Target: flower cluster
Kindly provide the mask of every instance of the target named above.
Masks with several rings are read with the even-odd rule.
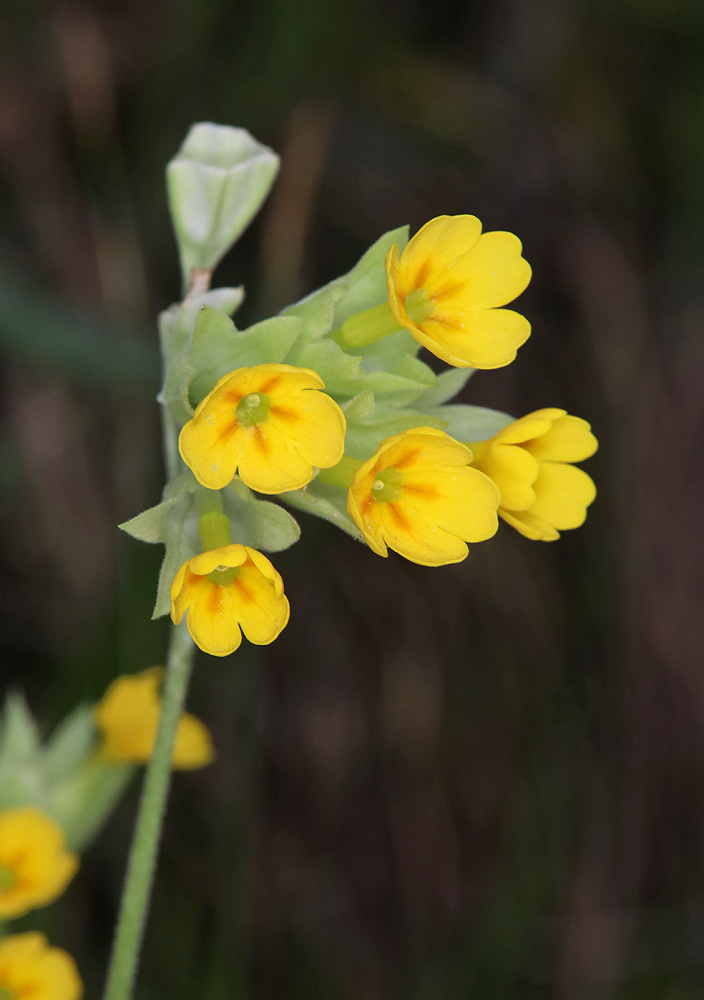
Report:
[[[164,672],[158,667],[116,679],[96,706],[79,706],[68,715],[44,746],[39,741],[37,724],[19,693],[8,694],[0,716],[0,922],[6,923],[53,902],[67,889],[79,867],[78,852],[84,849],[116,806],[138,764],[147,764],[153,751],[161,706],[158,690]],[[0,1000],[79,1000],[84,990],[73,959],[60,948],[51,947],[42,933],[30,932],[11,935],[0,940]],[[173,768],[194,769],[210,763],[215,758],[210,734],[202,722],[188,713],[181,713],[173,753]]]
[[[517,420],[493,410],[451,402],[475,369],[497,369],[510,363],[531,332],[529,321],[509,306],[528,286],[532,272],[516,236],[506,232],[484,232],[476,216],[443,216],[430,220],[409,240],[405,228],[381,236],[352,271],[263,323],[239,331],[229,318],[241,300],[241,289],[208,289],[201,277],[213,267],[212,240],[199,257],[191,234],[185,243],[181,220],[203,208],[189,202],[189,185],[169,189],[182,259],[185,245],[201,270],[183,273],[189,295],[162,315],[161,332],[166,373],[161,397],[182,464],[174,467],[161,504],[122,526],[136,537],[167,545],[154,616],[169,612],[176,625],[184,618],[195,643],[206,652],[223,657],[239,647],[242,634],[258,645],[274,641],[289,620],[289,606],[280,576],[262,550],[277,551],[295,542],[301,532],[286,507],[327,518],[385,558],[389,549],[420,565],[437,566],[463,561],[470,545],[493,537],[501,518],[528,538],[549,541],[582,523],[596,492],[590,477],[574,464],[592,455],[598,445],[586,422],[559,409],[541,409]],[[202,125],[223,151],[237,131]],[[438,374],[417,356],[422,347],[450,367]],[[232,242],[223,229],[218,258]],[[279,495],[285,508],[261,497]],[[216,211],[207,230],[217,232]]]

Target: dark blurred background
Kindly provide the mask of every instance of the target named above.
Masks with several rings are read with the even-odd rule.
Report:
[[[520,415],[545,404],[591,419],[602,448],[587,465],[600,490],[585,526],[554,544],[530,543],[506,526],[460,565],[434,570],[376,557],[326,524],[302,516],[303,542],[276,558],[294,609],[290,625],[271,648],[245,647],[229,660],[200,657],[188,704],[212,729],[220,758],[206,771],[175,777],[138,993],[139,1000],[460,1000],[647,1000],[704,998],[704,533],[704,394],[704,18],[698,0],[493,0],[489,3],[347,0],[173,0],[9,0],[0,32],[0,348],[3,362],[0,455],[3,680],[23,686],[47,733],[78,700],[96,700],[113,677],[163,660],[167,626],[149,621],[161,551],[121,536],[115,525],[158,500],[163,479],[157,408],[156,313],[180,296],[180,280],[164,190],[164,167],[196,120],[241,125],[282,154],[283,169],[270,202],[216,274],[216,283],[247,285],[239,325],[261,319],[349,268],[378,234],[408,221],[413,231],[435,215],[467,212],[520,235],[535,278],[517,307],[532,320],[534,334],[510,368],[475,375],[462,398]],[[135,785],[62,900],[34,919],[77,958],[91,998],[99,995],[137,798]]]

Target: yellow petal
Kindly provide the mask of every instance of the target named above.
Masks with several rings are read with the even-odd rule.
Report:
[[[273,421],[268,421],[263,424],[247,429],[243,433],[247,438],[246,446],[241,449],[239,459],[239,475],[243,482],[253,490],[266,494],[274,494],[303,488],[313,477],[312,463],[304,458],[297,449],[294,441],[282,432]]]
[[[503,509],[520,510],[529,508],[535,500],[535,494],[532,485],[538,477],[539,467],[537,460],[522,447],[503,444],[495,444],[484,452],[474,464],[495,482],[501,493],[501,505]]]
[[[526,447],[537,460],[559,462],[577,462],[585,459],[594,454],[598,447],[598,443],[587,421],[570,415],[563,415],[554,421],[548,433],[527,443]]]
[[[559,538],[559,533],[552,525],[537,517],[531,511],[509,512],[502,509],[498,512],[504,520],[526,537],[532,540],[553,541]]]
[[[596,489],[592,480],[584,471],[574,466],[560,463],[546,462],[541,465],[539,476],[534,485],[536,499],[530,511],[534,516],[544,520],[559,530],[564,530],[579,527],[586,519],[586,509],[596,497]]]
[[[234,408],[220,409],[210,406],[202,412],[198,421],[194,418],[183,427],[179,436],[179,451],[184,462],[189,467],[200,484],[210,489],[220,489],[225,487],[235,476],[242,431],[234,416]],[[208,396],[204,402],[210,401]]]
[[[468,555],[468,545],[460,538],[441,529],[428,518],[416,510],[410,511],[403,504],[397,503],[378,504],[384,540],[388,546],[410,561],[427,566],[437,566],[460,562]]]
[[[555,408],[547,408],[536,411],[514,421],[496,434],[494,440],[503,444],[523,444],[548,433],[551,429],[555,420],[563,416],[566,411]]]
[[[247,560],[248,549],[240,544],[234,543],[229,545],[212,549],[194,556],[188,563],[192,572],[200,576],[206,576],[221,566],[228,568],[242,566]]]
[[[288,622],[290,612],[289,603],[284,594],[277,594],[273,583],[267,580],[255,566],[249,565],[242,568],[238,577],[228,589],[229,611],[237,618],[247,639],[254,644],[263,645],[274,641]]]
[[[194,584],[189,588],[187,626],[194,641],[203,651],[218,656],[226,656],[238,648],[242,638],[240,626],[232,611],[231,588],[213,583],[203,576],[198,584]]]
[[[179,721],[173,750],[172,765],[176,769],[188,770],[202,767],[212,762],[215,756],[213,745],[208,729],[199,719],[188,713],[183,713]]]
[[[530,336],[531,328],[526,318],[511,310],[495,309],[466,312],[454,307],[444,307],[442,311],[410,330],[419,342],[449,364],[459,367],[473,367],[487,370],[502,367],[514,360],[517,350]]]
[[[401,503],[404,511],[426,519],[433,525],[468,542],[480,542],[494,535],[498,526],[496,513],[500,500],[500,493],[494,483],[480,471],[467,467],[450,470],[411,470],[404,480]]]
[[[301,457],[317,468],[328,468],[338,463],[344,452],[344,440],[346,425],[344,414],[332,398],[321,392],[312,389],[304,392],[278,397],[272,406],[267,423],[275,427],[292,441]]]
[[[401,255],[398,271],[398,281],[401,295],[405,296],[408,292],[418,288],[426,287],[458,258],[471,249],[480,237],[481,223],[476,217],[469,215],[441,216],[427,222],[410,241]]]
[[[470,251],[459,258],[433,278],[432,285],[425,285],[426,289],[436,303],[439,313],[453,306],[466,311],[489,309],[506,305],[522,293],[530,282],[531,268],[527,261],[521,257],[521,241],[509,232],[490,232],[482,235]]]

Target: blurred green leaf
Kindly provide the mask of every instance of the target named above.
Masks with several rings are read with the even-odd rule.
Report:
[[[297,523],[290,513],[276,503],[259,499],[243,482],[236,478],[223,493],[224,508],[231,522],[232,541],[265,551],[275,552],[287,549],[299,539],[301,532]]]

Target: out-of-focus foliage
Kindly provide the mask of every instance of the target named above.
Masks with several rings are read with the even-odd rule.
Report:
[[[698,1000],[704,990],[701,941],[704,858],[704,675],[702,671],[702,456],[704,185],[702,22],[695,0],[473,4],[229,2],[27,3],[2,11],[0,149],[0,348],[4,361],[0,485],[3,515],[2,664],[49,730],[77,703],[96,700],[113,677],[163,658],[164,631],[149,619],[161,552],[121,536],[114,525],[160,500],[155,315],[181,295],[162,172],[192,121],[213,120],[244,126],[282,156],[282,170],[264,212],[218,269],[217,284],[248,289],[237,320],[246,327],[348,270],[380,232],[464,211],[520,236],[535,277],[521,304],[535,331],[512,367],[472,378],[471,402],[521,414],[549,404],[589,418],[602,445],[589,470],[600,490],[585,528],[548,547],[502,532],[459,566],[430,571],[391,558],[383,564],[353,540],[308,517],[307,544],[276,557],[292,604],[291,625],[272,648],[199,665],[189,706],[212,728],[219,760],[175,784],[145,953],[143,995],[173,998],[411,998]],[[87,854],[70,892],[31,922],[78,958],[88,997],[99,993],[134,811],[128,804]]]

